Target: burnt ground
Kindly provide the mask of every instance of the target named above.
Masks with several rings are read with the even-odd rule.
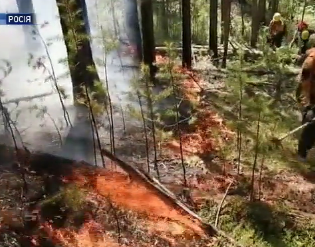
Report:
[[[196,246],[229,246],[227,242],[215,237],[207,236],[200,224],[142,182],[128,175],[113,161],[106,159],[106,168],[92,167],[85,163],[80,163],[46,154],[28,154],[24,151],[17,152],[4,146],[1,149],[1,185],[3,193],[1,198],[2,214],[1,228],[2,246],[11,246],[14,241],[26,246],[99,246]],[[229,186],[228,194],[219,218],[219,227],[230,233],[246,246],[253,246],[253,242],[265,241],[271,245],[256,245],[259,246],[288,246],[299,235],[307,246],[313,246],[314,233],[313,228],[315,211],[314,196],[315,186],[311,169],[296,169],[302,165],[296,165],[290,158],[292,150],[277,151],[277,155],[288,166],[279,170],[273,169],[268,158],[260,174],[257,168],[254,185],[256,200],[252,201],[247,200],[252,188],[250,168],[243,167],[241,174],[237,174],[235,160],[227,155],[225,149],[235,142],[236,133],[228,123],[228,114],[215,107],[214,97],[210,98],[205,94],[208,84],[197,73],[176,68],[175,72],[187,75],[182,81],[183,95],[196,106],[193,121],[181,127],[181,144],[177,134],[170,134],[165,138],[159,140],[157,162],[162,182],[193,210],[210,222],[214,222],[216,218],[216,211]],[[147,164],[145,138],[142,127],[132,127],[123,137],[116,141],[116,155],[128,163],[147,171]],[[152,147],[150,151],[150,174],[155,176]],[[183,167],[181,160],[181,145],[183,153],[187,185],[184,184]],[[165,63],[164,58],[160,58],[159,63]],[[148,142],[152,146],[152,137]],[[34,214],[30,221],[29,214]],[[147,132],[151,134],[150,127]]]
[[[178,135],[169,136],[162,141],[158,150],[158,164],[161,180],[169,188],[183,200],[211,222],[215,222],[217,209],[228,188],[227,197],[221,212],[221,228],[229,232],[233,232],[237,240],[244,234],[249,236],[242,240],[246,246],[252,246],[253,242],[258,242],[258,246],[268,246],[267,242],[273,246],[297,246],[297,236],[301,235],[301,241],[313,247],[315,216],[314,192],[315,192],[313,165],[311,161],[305,164],[299,163],[294,156],[294,149],[297,136],[290,138],[283,143],[284,148],[267,151],[264,155],[259,153],[258,163],[255,169],[254,181],[252,185],[252,166],[254,157],[253,142],[255,135],[255,129],[252,125],[245,131],[240,174],[237,173],[237,157],[235,153],[237,136],[236,129],[233,125],[237,118],[235,107],[236,98],[228,97],[230,93],[222,82],[228,76],[220,74],[212,76],[207,82],[196,72],[186,71],[178,68],[176,72],[187,75],[181,83],[185,96],[194,102],[197,109],[194,115],[194,121],[188,126],[182,126],[181,136],[182,152]],[[283,93],[282,106],[276,113],[282,114],[280,126],[273,134],[279,136],[299,125],[294,104],[289,94],[293,87],[289,86],[294,82],[291,77],[286,83],[287,92]],[[139,133],[131,138],[129,144],[131,155],[123,151],[118,155],[123,155],[123,159],[138,165],[142,165],[143,170],[147,170],[146,150],[143,143],[144,135]],[[183,167],[180,155],[183,152],[187,186],[184,186]],[[270,146],[270,137],[261,136],[262,143]],[[153,168],[153,155],[151,152],[151,174],[157,175]],[[248,201],[253,186],[255,201]],[[268,123],[263,123],[263,130],[274,128]],[[275,91],[271,88],[263,89],[264,94]],[[165,63],[165,58],[160,58],[159,63]],[[257,123],[255,118],[251,123]],[[293,110],[288,111],[290,105]]]
[[[2,146],[2,157],[7,156],[8,160],[2,159],[1,182],[2,193],[1,200],[1,246],[11,246],[15,241],[21,246],[83,246],[100,246],[104,244],[108,246],[186,246],[187,241],[196,246],[203,246],[215,240],[208,236],[202,225],[168,201],[141,181],[129,176],[121,170],[117,171],[109,169],[97,168],[84,163],[79,164],[73,161],[45,154],[29,154],[23,150],[15,151]],[[11,157],[19,157],[13,163]]]

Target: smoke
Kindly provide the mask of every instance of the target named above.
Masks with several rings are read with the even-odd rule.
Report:
[[[12,101],[17,100],[18,104],[12,103],[5,105],[22,136],[23,140],[30,149],[52,153],[59,151],[57,131],[61,133],[64,145],[63,152],[59,152],[58,155],[74,159],[81,159],[91,162],[91,154],[93,150],[91,127],[90,123],[86,121],[88,113],[82,113],[82,109],[76,109],[73,105],[71,80],[67,74],[69,70],[67,63],[59,63],[67,57],[66,49],[63,41],[57,6],[55,0],[33,0],[32,7],[27,0],[18,0],[21,8],[27,12],[33,8],[36,14],[37,24],[49,23],[43,27],[38,26],[38,32],[48,46],[48,50],[54,71],[58,79],[58,84],[65,92],[69,96],[64,102],[70,115],[73,126],[72,128],[67,127],[64,118],[64,114],[56,91],[51,80],[49,72],[42,69],[35,69],[31,66],[37,64],[33,61],[42,56],[47,57],[46,51],[39,37],[34,38],[27,28],[23,28],[19,26],[0,26],[1,38],[0,42],[1,50],[0,59],[6,59],[11,63],[12,72],[5,77],[1,84],[0,89],[4,92],[3,101]],[[113,0],[115,10],[109,6],[108,1],[86,1],[89,24],[89,30],[93,40],[92,50],[95,60],[104,60],[104,53],[101,43],[96,41],[100,36],[100,25],[105,28],[108,35],[113,36],[118,29],[118,36],[126,36],[126,27],[130,21],[134,21],[134,15],[128,15],[130,19],[126,22],[124,1]],[[123,66],[133,64],[132,59],[120,56],[116,50],[110,50],[105,55],[107,76],[103,65],[96,66],[102,80],[108,79],[110,93],[114,104],[122,104],[124,110],[126,105],[131,103],[129,97],[131,88],[130,81],[135,75],[135,69]],[[18,12],[17,2],[13,0],[6,0],[1,3],[0,12]],[[116,127],[120,128],[122,120],[120,115],[115,114]],[[44,63],[47,68],[51,68],[50,61],[46,58]],[[34,98],[30,101],[19,101],[26,97]],[[85,121],[80,121],[79,114],[86,116]],[[28,65],[30,54],[34,57],[32,63]],[[132,14],[130,9],[128,4],[127,12]],[[35,95],[47,95],[39,98]],[[129,37],[136,37],[133,32]],[[130,38],[133,40],[140,41],[136,38]],[[0,79],[2,77],[0,69]]]
[[[41,69],[36,69],[32,67],[36,64],[36,60],[43,56],[47,56],[41,40],[38,36],[36,37],[30,32],[30,28],[24,28],[20,26],[0,26],[0,31],[2,35],[0,42],[1,50],[0,59],[5,59],[10,63],[12,70],[1,82],[1,89],[3,93],[2,101],[15,101],[19,104],[13,103],[4,105],[8,110],[12,119],[21,133],[24,141],[32,148],[41,150],[52,144],[48,137],[41,141],[42,135],[47,133],[56,132],[54,124],[43,112],[47,111],[50,115],[58,124],[59,128],[66,125],[60,120],[63,115],[58,96],[54,91],[49,77],[50,73]],[[21,12],[27,12],[33,8],[36,14],[37,24],[49,23],[44,27],[38,26],[38,31],[45,42],[49,45],[48,49],[56,76],[61,76],[68,71],[67,65],[58,62],[66,57],[66,49],[63,42],[48,41],[53,38],[62,37],[61,29],[59,21],[57,17],[58,12],[55,0],[48,0],[44,2],[39,0],[33,0],[33,6],[29,5],[27,0],[19,0],[20,4]],[[18,12],[18,6],[16,1],[10,0],[1,2],[0,9],[1,12]],[[66,94],[72,92],[71,83],[68,76],[57,81],[59,85],[65,88]],[[70,106],[72,102],[71,97],[65,101],[66,105]],[[45,64],[47,68],[51,67],[50,62],[45,58]],[[35,99],[30,101],[20,100],[27,97]],[[50,96],[40,97],[36,97],[36,95],[50,94]],[[30,54],[34,57],[30,62]],[[1,73],[0,78],[4,78]]]

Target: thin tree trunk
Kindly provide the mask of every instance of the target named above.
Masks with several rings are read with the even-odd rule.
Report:
[[[31,42],[33,41],[37,41],[35,40],[39,39],[37,34],[38,32],[38,26],[36,25],[33,26],[23,25],[23,29],[26,37],[26,41],[29,49],[30,49],[33,51],[38,49],[39,43],[37,42]],[[21,13],[34,13],[34,8],[32,0],[17,0],[18,12]],[[36,18],[36,14],[34,14],[34,23],[37,23]]]
[[[19,13],[34,13],[34,9],[32,0],[17,0],[16,2],[17,4]],[[33,20],[35,20],[34,22],[36,23],[36,18]]]
[[[221,0],[221,29],[220,42],[221,46],[224,42],[224,21],[226,14],[226,2],[225,0]]]
[[[218,32],[217,28],[218,24],[218,13],[217,15],[218,9],[218,0],[212,0],[210,4],[210,19],[209,36],[210,34],[209,41],[209,51],[212,51],[213,53],[213,57],[215,60],[216,61],[218,57]]]
[[[244,38],[245,32],[245,14],[244,7],[241,3],[240,5],[241,11],[241,33],[243,38]]]
[[[156,71],[156,67],[154,66],[155,58],[155,43],[154,30],[153,15],[153,11],[152,0],[141,0],[140,3],[141,22],[143,47],[143,62],[144,64],[149,66],[150,70],[150,75],[152,79],[154,78]]]
[[[192,64],[192,59],[191,40],[191,4],[190,0],[182,0],[182,40],[183,44],[182,55],[182,66],[187,68],[191,68]]]
[[[272,8],[270,8],[273,13],[277,12],[278,11],[279,1],[280,0],[271,0],[270,3],[270,7]]]
[[[258,6],[259,12],[258,11],[259,15],[259,23],[265,25],[266,25],[267,21],[266,23],[266,0],[259,0]]]
[[[258,6],[258,0],[253,0],[252,3],[252,16],[251,33],[251,43],[250,41],[251,47],[255,48],[258,40],[259,28],[259,24],[260,18]]]
[[[267,13],[266,17],[267,15],[266,22],[268,23],[270,22],[274,13],[278,12],[279,0],[269,0],[268,3]]]
[[[255,141],[255,151],[253,164],[251,178],[251,186],[250,201],[253,201],[255,198],[255,187],[254,189],[255,181],[255,173],[257,165],[258,158],[259,152],[260,141],[259,140],[260,131],[261,115],[261,111],[259,111],[258,116],[257,125]]]
[[[226,5],[224,20],[224,52],[222,62],[222,67],[225,68],[226,66],[228,49],[230,30],[230,24],[231,20],[230,16],[231,6],[231,0],[222,0],[222,4],[224,2],[225,7]]]
[[[302,22],[304,19],[305,13],[307,5],[307,0],[304,0],[304,4],[303,9],[301,20]]]
[[[162,19],[161,21],[163,33],[163,39],[169,39],[169,35],[168,26],[169,26],[168,21],[169,20],[168,13],[168,0],[163,0],[161,4]]]
[[[125,8],[126,30],[127,28],[126,32],[128,37],[129,43],[136,52],[137,58],[139,61],[142,60],[142,40],[140,27],[139,20],[139,16],[138,9],[137,0],[125,0],[124,2],[126,7]]]

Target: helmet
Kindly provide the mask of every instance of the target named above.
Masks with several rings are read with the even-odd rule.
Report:
[[[279,13],[275,13],[273,17],[273,21],[281,21],[281,14]]]
[[[310,35],[309,31],[305,30],[301,33],[301,39],[304,40],[308,40],[308,39]]]
[[[301,31],[308,28],[308,24],[306,22],[302,21],[300,22],[299,22],[298,26],[298,30]]]

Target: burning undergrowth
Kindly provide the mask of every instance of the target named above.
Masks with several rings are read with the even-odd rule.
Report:
[[[184,246],[189,242],[189,246],[209,243],[211,240],[200,223],[193,219],[189,215],[166,200],[158,192],[153,190],[140,180],[129,176],[125,173],[110,169],[92,168],[86,164],[79,164],[65,159],[43,154],[28,154],[28,164],[23,169],[29,193],[25,193],[22,197],[13,196],[7,204],[2,203],[0,234],[1,246],[6,246],[13,242],[24,243],[20,246],[30,247],[35,246],[61,246],[65,247],[114,246]],[[2,191],[9,193],[21,191],[23,184],[21,180],[21,166],[18,170],[11,167],[5,175],[1,174],[1,182]],[[9,182],[13,179],[20,182],[14,186]]]

